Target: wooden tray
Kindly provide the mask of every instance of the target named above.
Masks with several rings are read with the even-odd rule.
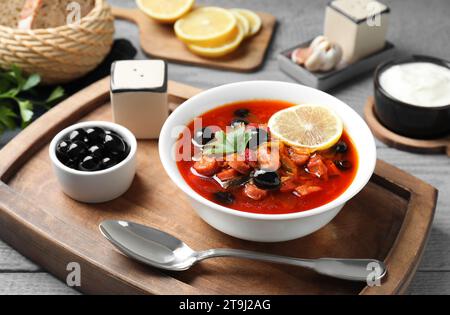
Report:
[[[105,78],[68,99],[40,118],[10,142],[0,153],[0,237],[28,257],[62,280],[67,278],[66,266],[70,262],[78,262],[81,266],[81,291],[88,293],[212,294],[394,294],[404,292],[420,260],[434,214],[437,192],[432,186],[382,161],[378,161],[375,174],[362,192],[352,199],[332,222],[312,235],[290,242],[265,244],[238,240],[215,230],[201,220],[189,206],[184,195],[167,177],[159,161],[156,141],[140,141],[138,145],[138,171],[132,187],[125,195],[111,202],[98,205],[82,204],[70,199],[61,192],[55,177],[52,173],[47,150],[50,139],[61,129],[80,120],[111,120],[109,100],[109,79]],[[243,262],[233,259],[217,259],[206,261],[185,272],[165,272],[139,264],[118,253],[99,232],[97,225],[104,219],[124,219],[158,227],[181,238],[194,248],[233,247],[301,257],[324,257],[375,258],[384,260],[389,269],[389,277],[382,286],[369,288],[363,284],[328,278],[304,269],[250,261]],[[199,92],[194,88],[170,81],[169,86],[171,107]]]
[[[426,139],[428,140],[410,138],[398,134],[385,127],[378,119],[375,112],[375,106],[374,97],[370,96],[367,100],[364,113],[365,115],[365,120],[376,137],[381,141],[389,146],[407,151],[419,153],[446,153],[450,158],[450,137],[435,139]]]
[[[261,12],[257,12],[262,20],[262,28],[260,32],[253,37],[246,39],[236,51],[229,55],[221,58],[213,59],[198,56],[189,51],[181,41],[177,39],[174,33],[172,25],[161,24],[154,21],[143,13],[138,9],[126,9],[117,7],[113,7],[113,14],[116,18],[128,20],[138,25],[140,30],[141,44],[142,49],[152,57],[164,59],[169,61],[241,72],[249,72],[256,71],[263,63],[265,54],[269,46],[274,29],[276,25],[276,18],[268,13]]]

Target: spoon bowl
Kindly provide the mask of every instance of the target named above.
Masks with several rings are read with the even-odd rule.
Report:
[[[156,229],[131,222],[123,221],[104,221],[99,226],[101,233],[118,249],[126,255],[146,264],[159,268],[169,270],[186,270],[196,262],[195,251],[180,240],[165,232]]]

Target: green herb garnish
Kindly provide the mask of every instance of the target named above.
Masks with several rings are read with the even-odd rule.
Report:
[[[245,125],[240,125],[233,128],[227,134],[223,131],[216,131],[214,140],[213,140],[206,144],[203,150],[203,153],[209,155],[219,155],[236,153],[240,153],[244,151],[247,145],[250,140],[252,135],[251,131],[245,129]]]
[[[34,106],[40,106],[48,110],[58,100],[64,96],[64,91],[62,87],[57,87],[44,99],[39,99],[38,94],[37,87],[41,81],[41,77],[37,74],[32,74],[26,77],[18,66],[13,65],[10,70],[6,71],[0,70],[0,137],[6,129],[14,129],[18,126],[25,128],[31,121],[34,114]]]

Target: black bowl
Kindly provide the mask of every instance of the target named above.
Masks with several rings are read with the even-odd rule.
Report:
[[[393,97],[382,88],[379,82],[379,77],[385,70],[394,65],[415,62],[430,62],[450,69],[450,62],[438,58],[415,55],[408,57],[394,60],[386,62],[378,66],[375,72],[374,83],[375,105],[375,111],[377,116],[381,123],[394,132],[408,137],[428,139],[442,137],[450,134],[450,104],[438,107],[423,107],[405,103]]]

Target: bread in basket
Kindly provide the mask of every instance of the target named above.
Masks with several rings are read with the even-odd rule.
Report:
[[[49,84],[64,83],[80,77],[97,67],[109,53],[113,42],[114,30],[114,21],[110,7],[105,0],[95,0],[94,8],[77,23],[68,24],[51,28],[41,28],[24,30],[0,24],[0,68],[7,69],[14,63],[28,73],[39,73],[44,83]]]

